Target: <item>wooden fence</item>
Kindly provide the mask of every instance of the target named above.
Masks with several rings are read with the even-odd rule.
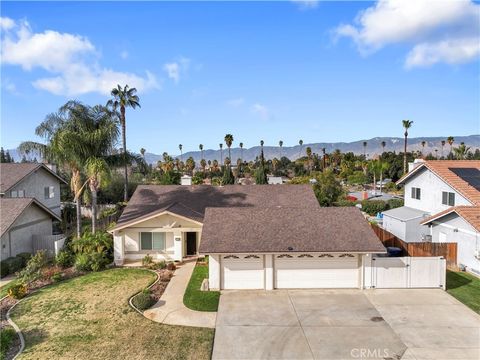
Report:
[[[46,250],[49,256],[55,256],[62,246],[63,248],[63,243],[66,237],[64,234],[60,234],[56,235],[33,235],[32,238],[33,252],[35,253],[40,250]]]
[[[389,232],[372,223],[372,227],[375,233],[382,243],[387,247],[396,247],[402,249],[403,255],[405,256],[418,257],[441,256],[446,259],[447,267],[454,270],[458,270],[457,261],[457,243],[443,243],[421,242],[406,242],[398,238]]]

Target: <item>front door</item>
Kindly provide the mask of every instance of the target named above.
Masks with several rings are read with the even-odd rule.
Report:
[[[187,232],[187,239],[186,254],[189,255],[196,255],[197,251],[197,243],[196,232]]]

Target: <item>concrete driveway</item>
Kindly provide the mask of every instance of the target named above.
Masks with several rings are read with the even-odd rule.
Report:
[[[222,293],[217,318],[212,359],[408,359],[478,359],[480,317],[440,290],[376,290],[370,291],[348,290],[298,290],[278,291],[230,291]]]

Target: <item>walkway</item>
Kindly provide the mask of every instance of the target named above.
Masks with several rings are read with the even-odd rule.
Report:
[[[1,279],[0,280],[0,288],[4,287],[6,285],[17,278],[16,277],[14,274],[11,274]]]
[[[201,312],[188,309],[183,302],[183,297],[195,265],[195,261],[191,261],[183,264],[177,269],[160,299],[153,307],[145,311],[143,315],[152,320],[161,323],[172,325],[199,327],[215,328],[216,316],[217,312]]]

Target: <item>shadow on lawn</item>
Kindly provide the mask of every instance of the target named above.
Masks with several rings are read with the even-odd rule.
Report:
[[[465,286],[471,283],[472,281],[473,280],[466,278],[468,277],[463,276],[459,273],[451,271],[447,271],[447,277],[446,286],[447,290],[450,290]]]

